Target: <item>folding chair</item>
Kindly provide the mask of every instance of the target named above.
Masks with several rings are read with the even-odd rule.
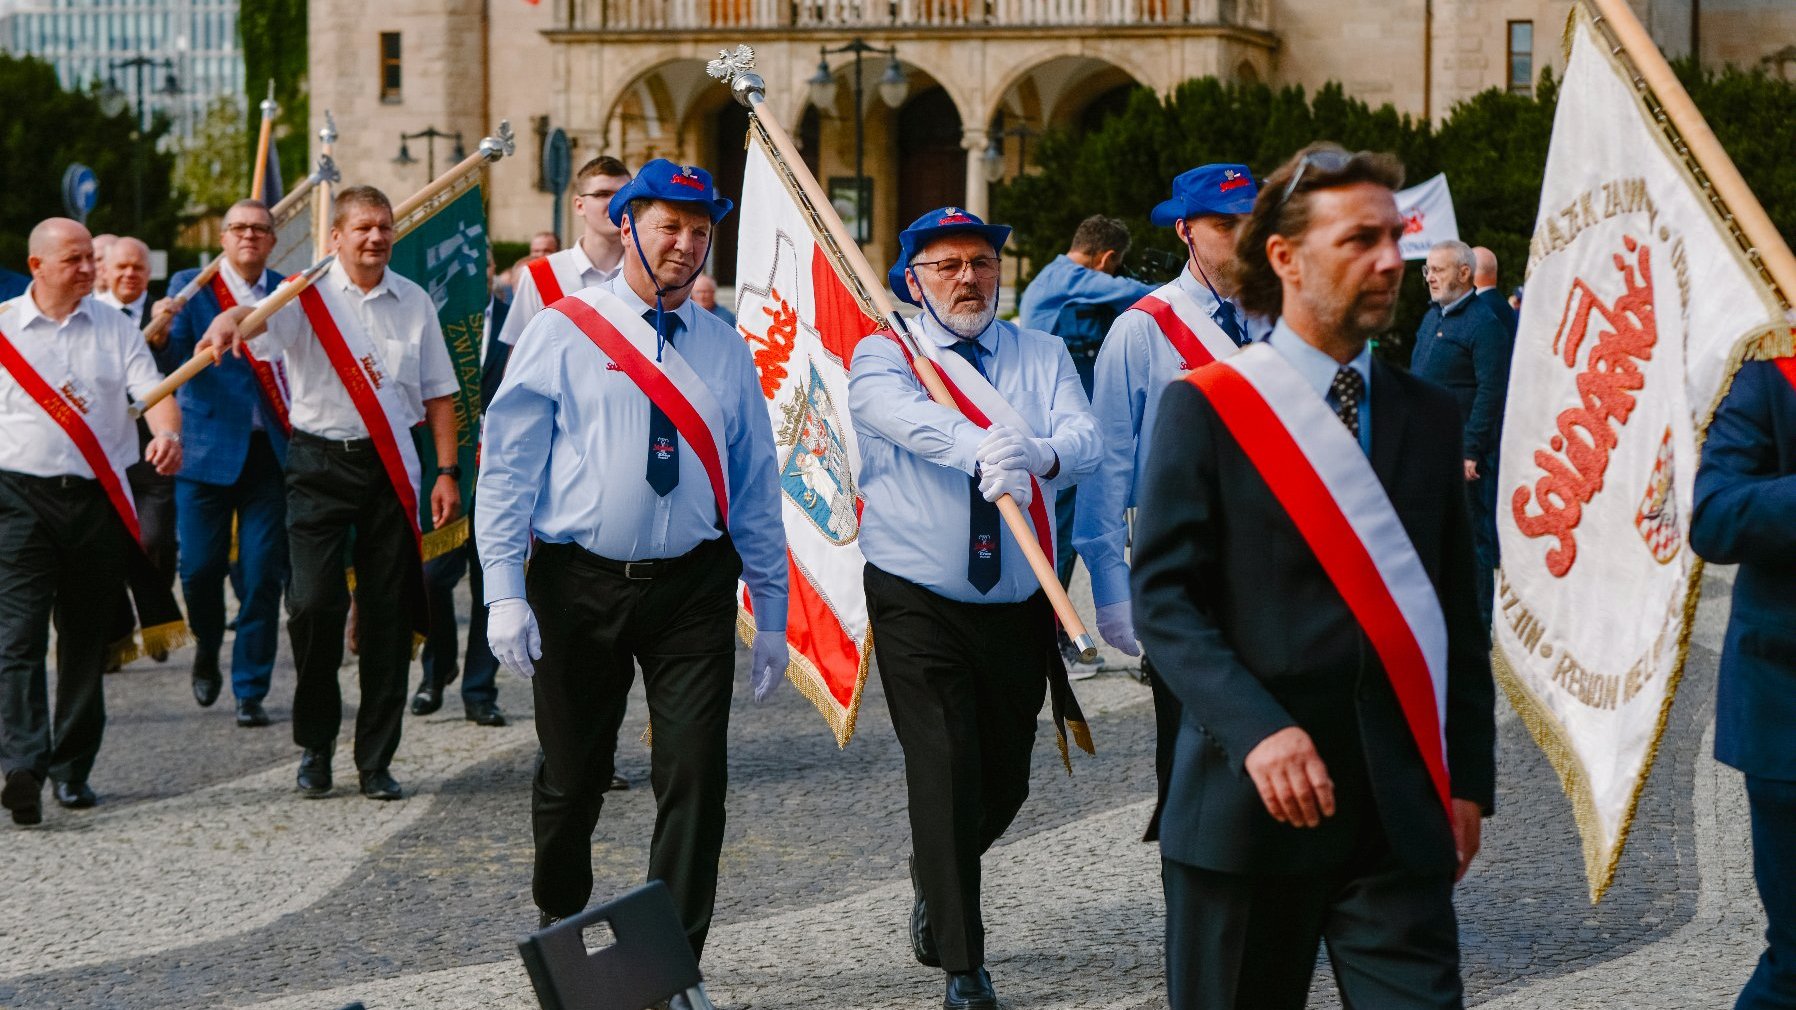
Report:
[[[661,881],[651,881],[612,900],[519,940],[519,948],[543,1010],[647,1010],[683,994],[692,1010],[715,1010],[703,990],[697,963],[669,892]]]

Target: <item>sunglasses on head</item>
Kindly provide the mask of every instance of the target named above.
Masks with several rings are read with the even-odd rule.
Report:
[[[1279,210],[1292,196],[1310,168],[1314,168],[1327,175],[1345,170],[1356,155],[1341,149],[1335,148],[1323,148],[1303,155],[1274,208]]]

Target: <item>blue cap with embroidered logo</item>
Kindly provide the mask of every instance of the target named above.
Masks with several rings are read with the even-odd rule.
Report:
[[[614,194],[608,205],[608,215],[613,224],[620,225],[630,202],[640,199],[695,203],[703,205],[714,223],[728,214],[734,205],[732,201],[717,194],[710,174],[703,168],[679,165],[666,159],[658,158],[644,164],[631,181]]]
[[[1155,206],[1149,217],[1154,226],[1170,227],[1177,221],[1205,215],[1243,215],[1251,212],[1259,190],[1249,169],[1241,164],[1209,164],[1186,171],[1174,179],[1171,198]]]
[[[918,251],[937,239],[954,234],[971,232],[980,235],[990,243],[995,254],[1001,252],[1011,232],[1008,226],[988,224],[963,208],[948,206],[931,211],[918,218],[900,234],[900,252],[897,260],[888,273],[888,282],[895,295],[905,302],[918,304],[911,294],[905,279],[905,269]]]

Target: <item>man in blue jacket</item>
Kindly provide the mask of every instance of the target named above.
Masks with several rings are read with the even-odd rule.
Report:
[[[1499,288],[1499,263],[1493,250],[1480,246],[1473,249],[1475,264],[1473,283],[1477,298],[1505,326],[1512,340],[1518,331],[1519,319],[1517,312],[1509,303],[1507,295]]]
[[[1796,655],[1796,358],[1749,362],[1742,366],[1710,426],[1695,479],[1691,547],[1708,562],[1739,565],[1719,670],[1715,738],[1715,759],[1743,772],[1750,805],[1755,877],[1768,920],[1767,947],[1736,1005],[1736,1010],[1796,1007],[1796,843]]]
[[[200,706],[210,706],[219,696],[222,680],[218,656],[225,628],[224,585],[229,568],[233,518],[236,524],[241,597],[231,671],[238,726],[257,727],[270,724],[262,702],[269,690],[278,641],[280,600],[288,576],[284,469],[288,425],[283,373],[276,362],[255,362],[248,356],[222,355],[217,365],[204,371],[176,392],[183,418],[185,461],[175,483],[180,580],[197,646],[192,671],[192,692]],[[179,308],[158,361],[167,371],[194,355],[196,343],[219,313],[233,306],[254,304],[283,279],[265,268],[275,242],[272,216],[262,202],[244,199],[231,207],[224,218],[222,241],[224,263],[210,283]],[[197,272],[188,270],[171,277],[171,290],[181,291]]]
[[[1433,302],[1418,330],[1410,365],[1414,374],[1448,388],[1458,405],[1463,425],[1463,460],[1477,565],[1477,593],[1484,624],[1490,623],[1498,554],[1494,516],[1496,507],[1496,467],[1514,338],[1476,296],[1473,284],[1475,259],[1471,248],[1461,241],[1438,242],[1429,252],[1424,274]]]

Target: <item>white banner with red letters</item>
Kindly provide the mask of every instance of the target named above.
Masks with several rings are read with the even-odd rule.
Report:
[[[1460,239],[1456,215],[1447,178],[1444,172],[1414,187],[1397,192],[1396,197],[1405,228],[1400,240],[1401,253],[1405,260],[1425,259],[1429,251],[1437,242]]]
[[[1701,568],[1687,540],[1699,443],[1728,377],[1750,345],[1773,330],[1781,314],[1718,212],[1655,119],[1607,37],[1581,5],[1574,9],[1566,73],[1551,140],[1513,361],[1500,459],[1496,516],[1501,556],[1493,630],[1498,678],[1560,776],[1579,824],[1593,901],[1608,888],[1680,677]]]

